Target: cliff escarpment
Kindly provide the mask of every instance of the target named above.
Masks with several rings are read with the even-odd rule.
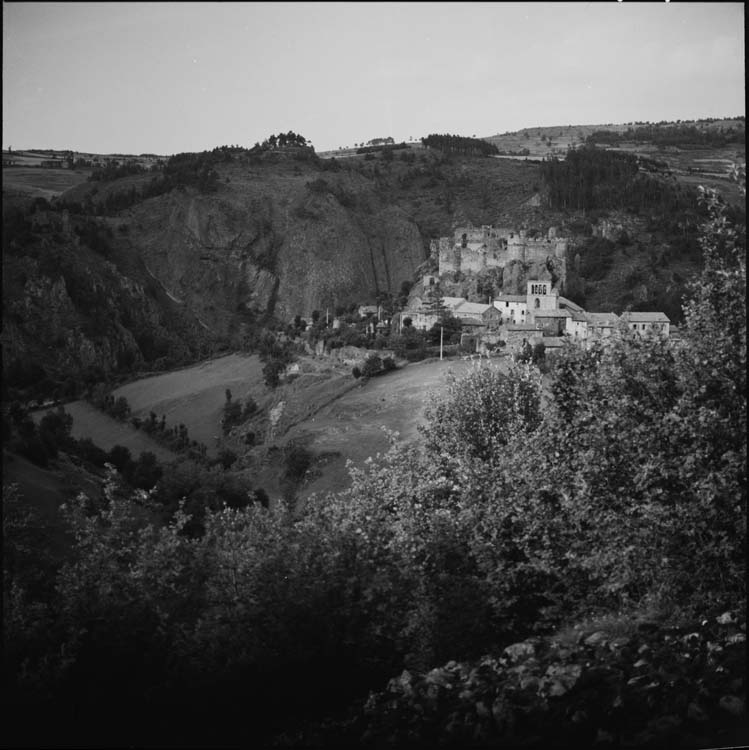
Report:
[[[217,335],[228,335],[247,312],[288,320],[296,315],[308,316],[316,309],[373,301],[379,292],[395,293],[425,259],[425,242],[415,222],[403,209],[380,200],[364,177],[349,174],[322,179],[301,170],[258,175],[240,166],[231,165],[215,193],[205,194],[175,191],[132,207],[127,218],[128,242],[169,295],[195,313]]]

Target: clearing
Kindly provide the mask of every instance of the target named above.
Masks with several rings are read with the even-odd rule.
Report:
[[[20,167],[3,167],[2,174],[3,190],[13,190],[35,197],[42,197],[46,199],[57,197],[74,186],[85,183],[90,172],[66,169],[49,169],[38,167]]]
[[[74,418],[71,433],[72,437],[79,439],[88,437],[99,447],[108,452],[117,444],[130,449],[133,459],[137,459],[141,452],[151,451],[162,464],[174,461],[177,457],[175,453],[162,446],[142,431],[137,430],[128,423],[119,422],[86,401],[81,400],[64,404],[65,411]],[[31,416],[37,424],[48,411],[55,411],[53,407],[33,412]]]
[[[230,389],[234,400],[243,400],[250,394],[257,402],[267,390],[263,384],[262,365],[257,355],[232,354],[191,366],[184,369],[143,378],[114,390],[115,398],[122,396],[126,398],[134,416],[146,418],[152,410],[159,418],[164,415],[168,426],[176,426],[182,423],[187,427],[189,437],[206,445],[210,453],[215,448],[216,437],[221,435],[221,421],[226,389]]]
[[[350,480],[346,465],[348,460],[360,466],[368,457],[385,452],[389,446],[387,431],[397,432],[400,441],[411,442],[418,436],[418,426],[425,422],[424,411],[433,396],[444,390],[450,373],[458,376],[477,364],[459,359],[438,361],[433,360],[410,364],[393,372],[363,382],[320,410],[311,418],[292,427],[284,437],[286,443],[293,440],[324,459],[318,466],[318,474],[301,489],[300,498],[304,499],[315,493],[339,491],[347,487]],[[503,357],[493,359],[493,364],[505,368],[509,360]]]

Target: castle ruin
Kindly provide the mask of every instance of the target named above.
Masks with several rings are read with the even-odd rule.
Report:
[[[527,263],[544,263],[550,258],[556,258],[565,263],[568,245],[567,239],[557,237],[556,228],[551,227],[545,237],[528,237],[525,231],[499,228],[484,225],[479,228],[461,227],[455,230],[453,241],[446,237],[431,242],[431,253],[438,259],[439,275],[458,273],[480,273],[492,268],[503,268],[512,261],[519,261]]]

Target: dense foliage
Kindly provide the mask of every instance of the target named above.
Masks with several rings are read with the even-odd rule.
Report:
[[[59,720],[85,709],[92,733],[126,710],[130,718],[118,740],[138,741],[138,725],[158,715],[169,727],[169,741],[202,739],[257,738],[309,713],[330,711],[405,667],[422,671],[449,659],[471,659],[589,612],[619,612],[644,606],[690,611],[707,604],[741,606],[745,595],[746,515],[746,323],[745,228],[731,225],[716,197],[705,194],[704,271],[686,304],[683,342],[638,337],[623,330],[606,346],[565,349],[551,372],[548,390],[532,363],[517,363],[505,371],[487,364],[456,380],[428,411],[422,444],[405,447],[394,439],[391,451],[353,471],[349,490],[313,499],[298,516],[285,507],[230,507],[198,488],[185,468],[184,484],[199,498],[189,509],[177,503],[167,521],[157,522],[158,493],[122,493],[109,481],[99,508],[82,497],[64,509],[75,537],[71,558],[56,571],[53,589],[38,595],[29,551],[19,546],[18,522],[10,538],[4,590],[8,666],[4,676],[13,694],[37,707],[48,694],[59,708]],[[291,477],[306,471],[305,455],[299,451],[287,463]],[[174,701],[188,707],[173,724],[164,718]],[[12,489],[7,496],[17,519],[18,503]],[[267,341],[268,354],[275,359],[277,341]],[[198,529],[189,527],[194,513],[200,513]]]
[[[458,154],[466,156],[485,156],[499,153],[497,147],[485,140],[469,137],[445,134],[431,134],[420,139],[424,146],[438,150],[450,154]]]
[[[604,130],[596,131],[587,137],[586,143],[590,145],[601,144],[617,145],[623,142],[649,142],[661,147],[723,147],[730,143],[743,143],[745,139],[745,130],[744,125],[715,128],[700,127],[686,123],[659,123],[639,125],[635,127],[630,127],[622,133]]]
[[[651,215],[670,214],[696,210],[696,191],[691,191],[665,179],[640,170],[638,157],[633,154],[605,150],[589,146],[581,149],[570,150],[563,161],[555,157],[545,160],[541,166],[542,176],[548,187],[552,208],[567,210],[585,210],[624,208],[636,213],[641,212]]]

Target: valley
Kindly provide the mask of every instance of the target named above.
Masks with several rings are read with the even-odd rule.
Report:
[[[58,696],[96,676],[105,696],[140,696],[132,737],[173,704],[190,707],[168,731],[172,740],[257,738],[273,737],[280,746],[389,746],[447,736],[458,746],[531,737],[608,738],[638,746],[617,710],[623,700],[639,737],[717,736],[744,711],[745,601],[742,597],[745,542],[745,285],[743,183],[729,180],[729,167],[743,155],[741,143],[711,148],[578,147],[604,126],[534,129],[485,139],[510,153],[481,157],[422,147],[320,156],[307,148],[226,147],[169,159],[157,170],[88,181],[56,169],[4,168],[3,309],[4,492],[13,547],[9,555],[19,680],[48,681]],[[697,201],[696,185],[717,185],[724,197],[709,208]],[[702,256],[705,243],[726,253]],[[694,664],[711,679],[694,681]],[[660,702],[646,705],[656,684]]]

